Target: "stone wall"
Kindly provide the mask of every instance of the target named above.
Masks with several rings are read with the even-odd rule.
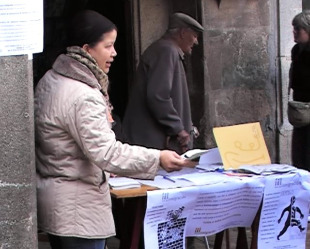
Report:
[[[196,61],[203,71],[201,82],[194,79],[193,84],[200,84],[204,86],[193,92],[193,99],[198,94],[203,103],[194,101],[193,112],[203,112],[198,123],[202,131],[203,144],[207,147],[213,147],[215,144],[212,132],[212,127],[251,122],[260,122],[273,162],[290,163],[290,140],[292,128],[288,123],[286,113],[288,74],[290,62],[290,50],[293,45],[291,21],[295,14],[301,11],[302,6],[310,8],[306,0],[283,0],[279,1],[265,0],[222,0],[219,7],[216,0],[196,0],[195,3],[200,2],[201,13],[198,13],[206,30],[201,40],[202,44],[194,58],[204,58]],[[45,26],[46,38],[52,37],[47,51],[42,55],[42,60],[35,61],[36,71],[32,67],[32,62],[25,56],[0,57],[0,96],[1,100],[0,111],[0,216],[0,248],[37,249],[34,146],[33,107],[33,77],[38,79],[50,65],[58,47],[51,47],[62,38],[59,31],[62,20],[58,13],[62,13],[62,8],[71,10],[70,6],[64,6],[65,1],[60,0],[54,1],[46,1],[46,24],[54,24]],[[141,52],[164,32],[167,22],[167,15],[173,6],[167,0],[135,0],[134,19],[138,33],[134,34],[137,51]],[[178,7],[188,5],[192,12],[193,2],[186,0],[177,0]],[[197,69],[197,64],[192,60],[192,68]],[[41,73],[42,63],[47,60]]]
[[[290,50],[294,44],[293,39],[291,22],[293,17],[304,8],[310,8],[309,3],[304,0],[293,1],[289,0],[274,1],[266,0],[259,1],[239,0],[222,0],[219,6],[215,0],[202,1],[203,20],[206,31],[204,35],[204,53],[205,61],[204,78],[205,93],[204,116],[202,122],[202,127],[206,127],[204,134],[206,147],[211,147],[215,145],[212,132],[212,127],[252,122],[260,122],[272,161],[276,163],[291,163],[291,137],[292,127],[288,122],[286,113],[288,97],[288,74],[290,63]]]
[[[37,248],[36,204],[35,191],[35,174],[34,151],[33,101],[33,91],[32,68],[31,61],[25,56],[16,56],[12,57],[0,57],[0,97],[1,101],[0,110],[0,181],[0,249],[12,248],[17,249],[32,249]]]
[[[204,8],[204,26],[206,29],[204,40],[205,60],[205,93],[206,97],[205,122],[207,138],[206,144],[212,146],[214,143],[211,128],[218,126],[222,126],[253,122],[260,122],[271,157],[275,160],[276,122],[275,118],[276,108],[276,102],[275,65],[271,63],[274,58],[275,54],[270,54],[270,44],[274,44],[273,37],[269,36],[271,32],[275,32],[271,27],[271,13],[273,10],[269,0],[254,1],[242,0],[221,1],[219,8],[215,0],[206,0]],[[276,51],[275,46],[271,51]]]

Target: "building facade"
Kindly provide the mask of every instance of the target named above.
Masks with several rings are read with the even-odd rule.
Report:
[[[0,111],[1,117],[0,124],[0,157],[1,161],[0,176],[0,248],[37,248],[35,181],[33,104],[33,89],[40,78],[51,66],[56,57],[62,50],[65,36],[63,29],[66,17],[80,9],[91,8],[105,15],[118,25],[119,33],[116,47],[118,54],[109,74],[111,82],[111,100],[118,115],[122,117],[127,102],[130,86],[134,79],[134,71],[145,48],[164,33],[167,26],[169,14],[175,11],[181,11],[193,16],[204,26],[205,31],[199,39],[199,46],[194,48],[192,56],[186,60],[189,79],[189,87],[192,105],[194,124],[199,128],[201,135],[196,143],[196,147],[209,148],[216,146],[212,131],[213,127],[253,122],[260,122],[272,162],[277,163],[290,163],[290,141],[292,128],[288,122],[286,112],[288,76],[290,61],[290,50],[293,45],[293,39],[291,23],[292,18],[304,8],[309,8],[309,3],[301,0],[122,0],[115,1],[103,0],[44,0],[44,51],[30,59],[25,55],[0,57],[0,94],[1,100]]]

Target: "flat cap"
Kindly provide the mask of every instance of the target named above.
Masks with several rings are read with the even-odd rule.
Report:
[[[183,28],[187,27],[192,29],[195,31],[200,32],[204,31],[204,29],[201,24],[196,21],[195,19],[190,16],[183,13],[178,12],[171,15],[169,21],[169,29],[179,28]]]

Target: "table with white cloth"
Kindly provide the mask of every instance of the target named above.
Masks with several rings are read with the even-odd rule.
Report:
[[[242,174],[233,172],[200,172],[207,182],[203,184],[197,184],[180,187],[160,189],[155,186],[148,186],[144,185],[140,188],[135,189],[111,190],[112,199],[119,204],[126,200],[130,202],[133,208],[115,206],[115,211],[119,217],[117,227],[121,227],[121,249],[125,248],[138,249],[142,227],[143,229],[145,249],[168,248],[185,248],[185,238],[205,236],[216,234],[221,234],[224,230],[235,227],[241,228],[252,227],[251,249],[261,248],[276,249],[284,248],[295,249],[301,249],[305,248],[307,225],[307,219],[309,212],[310,189],[309,172],[297,169],[286,173],[277,173],[265,175]],[[244,249],[245,238],[237,247]],[[125,222],[129,215],[132,219],[131,225]],[[180,177],[179,181],[188,181],[188,179]],[[170,182],[175,183],[177,178],[173,178]]]

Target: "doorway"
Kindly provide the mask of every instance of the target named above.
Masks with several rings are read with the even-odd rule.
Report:
[[[131,1],[121,0],[116,1],[104,0],[66,0],[60,1],[46,0],[44,3],[44,49],[42,53],[34,55],[33,62],[34,87],[46,71],[50,69],[54,61],[60,53],[64,52],[65,36],[65,23],[68,17],[80,10],[85,9],[91,9],[100,13],[108,18],[115,23],[118,29],[118,36],[115,44],[115,48],[118,54],[115,59],[109,73],[110,85],[109,91],[110,95],[110,99],[114,107],[114,113],[122,118],[126,107],[128,96],[128,85],[131,81],[133,76],[134,66],[132,54],[133,46],[133,35],[131,31],[132,23],[132,12]]]

